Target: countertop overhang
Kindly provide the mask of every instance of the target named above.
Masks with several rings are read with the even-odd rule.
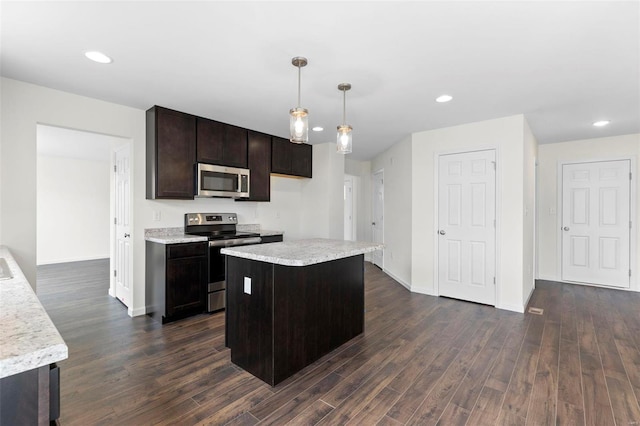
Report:
[[[220,251],[223,254],[247,259],[288,266],[306,266],[367,253],[383,249],[384,245],[368,242],[349,241],[317,238],[255,245],[225,248]]]
[[[61,336],[42,305],[8,249],[4,246],[0,246],[0,257],[6,259],[13,278],[0,281],[0,378],[6,377],[54,363],[68,358],[68,348]]]

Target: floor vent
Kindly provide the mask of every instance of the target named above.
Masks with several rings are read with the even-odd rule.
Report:
[[[528,312],[528,313],[538,315],[543,315],[544,309],[532,307],[529,307]]]

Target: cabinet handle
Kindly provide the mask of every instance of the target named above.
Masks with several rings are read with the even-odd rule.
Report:
[[[129,233],[125,233],[124,236],[124,238],[129,238],[130,236],[130,234]]]

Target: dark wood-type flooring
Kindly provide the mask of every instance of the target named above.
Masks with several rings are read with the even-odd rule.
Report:
[[[512,313],[477,304],[413,294],[374,267],[366,263],[366,331],[273,389],[230,363],[229,351],[224,346],[224,314],[202,315],[162,326],[145,316],[130,319],[121,303],[108,296],[108,264],[104,260],[38,267],[38,295],[69,347],[69,359],[61,362],[61,425],[227,424],[236,425],[318,424],[323,425],[429,425],[557,424],[640,425],[640,294],[636,293],[539,281],[529,305],[544,309],[544,315]]]

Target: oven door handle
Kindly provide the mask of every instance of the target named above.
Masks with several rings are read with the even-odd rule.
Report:
[[[254,244],[258,244],[262,242],[261,237],[253,237],[249,238],[239,239],[221,240],[217,240],[209,241],[209,247],[224,247],[244,245]]]

